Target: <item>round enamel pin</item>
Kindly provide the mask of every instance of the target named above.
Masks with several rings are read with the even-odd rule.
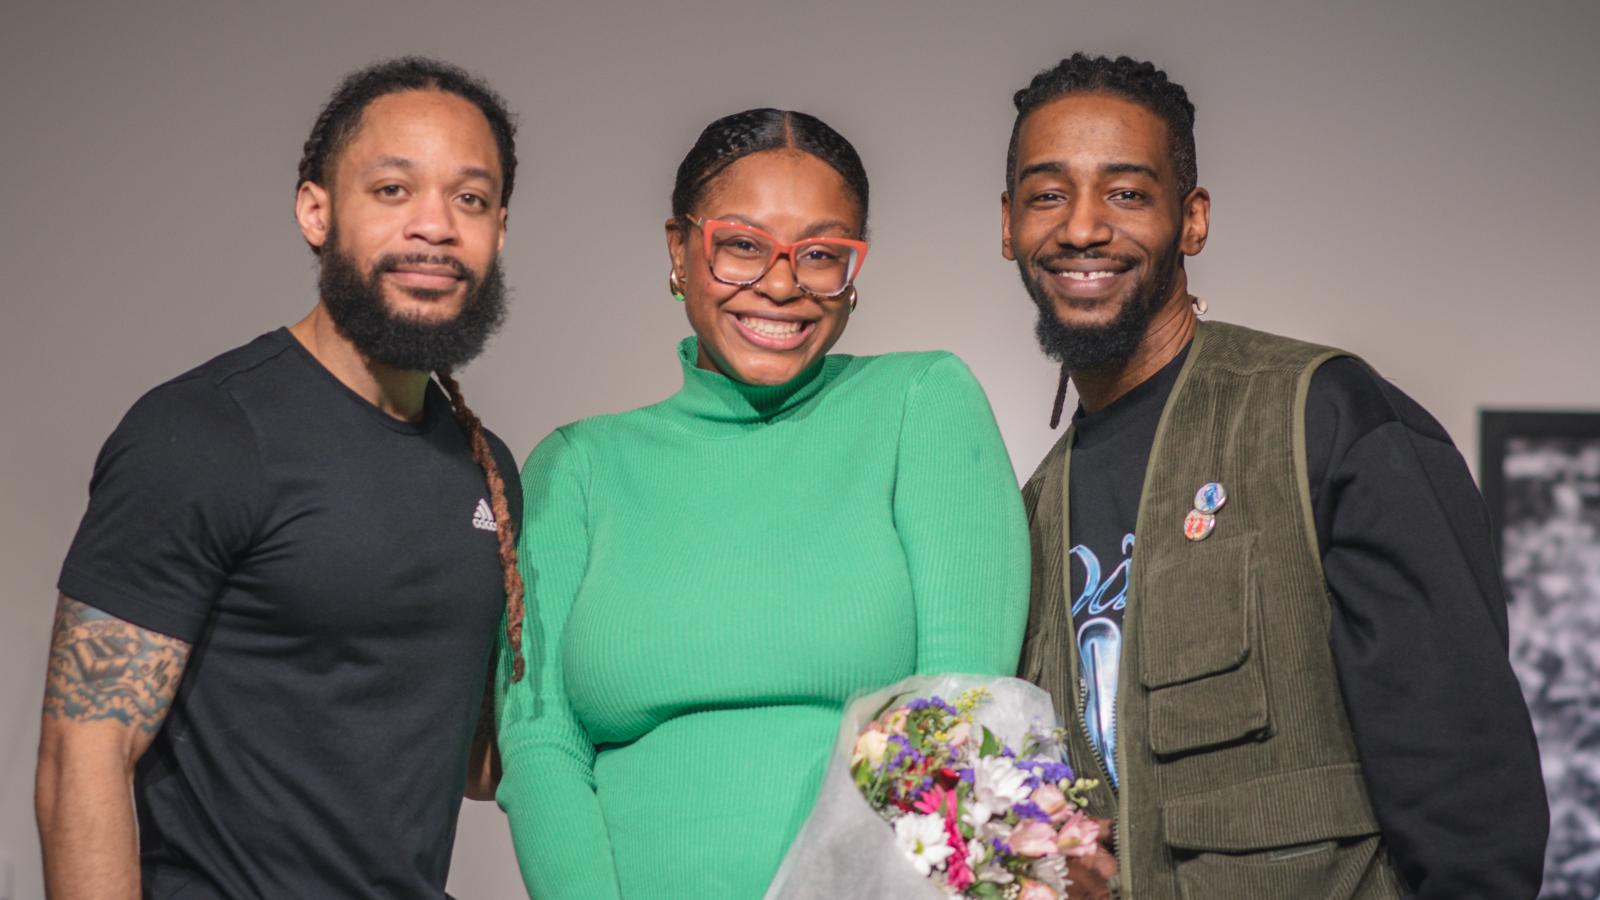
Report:
[[[1214,529],[1216,520],[1214,515],[1196,509],[1189,512],[1185,518],[1184,527],[1184,534],[1191,541],[1201,541],[1208,537]]]
[[[1227,501],[1227,492],[1221,484],[1216,482],[1211,482],[1200,487],[1195,495],[1194,506],[1198,512],[1209,515],[1215,513],[1223,507]]]

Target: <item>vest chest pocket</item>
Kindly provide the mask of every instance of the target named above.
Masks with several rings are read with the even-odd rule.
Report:
[[[1270,728],[1265,666],[1260,640],[1258,584],[1252,569],[1255,543],[1253,535],[1243,534],[1184,544],[1145,573],[1135,588],[1139,619],[1137,636],[1140,682],[1148,693],[1150,746],[1157,755],[1170,756],[1266,735]]]

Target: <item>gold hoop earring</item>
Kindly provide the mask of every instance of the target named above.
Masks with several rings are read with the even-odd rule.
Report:
[[[669,270],[669,277],[668,281],[669,291],[675,300],[681,303],[685,301],[685,295],[683,287],[675,269]]]

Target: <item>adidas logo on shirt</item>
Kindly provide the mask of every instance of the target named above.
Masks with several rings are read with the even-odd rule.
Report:
[[[472,518],[472,526],[480,530],[493,532],[497,530],[496,520],[490,507],[485,499],[479,499]]]

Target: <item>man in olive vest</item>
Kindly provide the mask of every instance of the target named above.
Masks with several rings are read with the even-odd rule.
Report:
[[[1045,352],[1063,364],[1060,405],[1069,372],[1080,402],[1071,424],[1024,488],[1033,541],[1033,594],[1020,674],[1050,690],[1069,728],[1079,772],[1102,779],[1090,811],[1114,820],[1119,871],[1109,888],[1125,900],[1277,900],[1281,898],[1534,898],[1540,884],[1549,817],[1530,720],[1507,659],[1505,602],[1483,503],[1449,436],[1421,407],[1348,353],[1200,319],[1206,305],[1189,292],[1182,258],[1200,253],[1208,236],[1209,194],[1197,186],[1192,107],[1184,90],[1149,63],[1078,54],[1041,73],[1018,94],[1002,206],[1002,247],[1040,311],[1036,333]]]

